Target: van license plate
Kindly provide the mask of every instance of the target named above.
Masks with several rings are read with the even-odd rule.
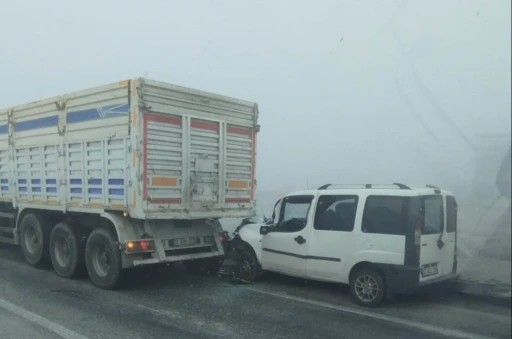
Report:
[[[427,265],[422,268],[421,271],[421,276],[423,277],[427,277],[435,275],[439,274],[438,273],[438,268],[437,264],[430,264],[432,265]]]
[[[184,246],[195,245],[197,240],[198,239],[194,237],[191,237],[187,238],[183,238],[173,239],[172,242],[172,246]]]

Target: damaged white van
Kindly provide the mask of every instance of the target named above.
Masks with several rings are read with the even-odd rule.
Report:
[[[266,270],[297,277],[315,280],[349,284],[353,298],[359,304],[366,306],[375,306],[394,294],[411,292],[423,286],[451,282],[456,279],[457,265],[456,251],[457,205],[453,195],[434,186],[412,187],[401,184],[386,185],[371,185],[351,186],[325,185],[316,190],[310,190],[292,193],[276,202],[271,222],[240,225],[229,245],[237,251],[239,260],[238,273],[242,279],[254,281]]]

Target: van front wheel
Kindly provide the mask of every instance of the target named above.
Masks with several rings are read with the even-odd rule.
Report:
[[[381,304],[385,297],[386,291],[385,281],[381,274],[371,269],[362,269],[354,274],[350,282],[351,292],[352,297],[357,304],[368,307],[375,307]]]
[[[242,250],[238,253],[238,268],[236,276],[240,279],[244,281],[254,282],[261,276],[263,272],[261,267],[256,256],[253,251],[246,248]]]

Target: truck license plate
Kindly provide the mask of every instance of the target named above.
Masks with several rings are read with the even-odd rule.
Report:
[[[183,238],[173,239],[172,242],[172,246],[184,246],[195,245],[197,241],[197,238],[191,237],[187,237],[189,238]]]
[[[435,275],[439,274],[438,273],[438,268],[437,264],[430,264],[432,265],[428,265],[424,266],[421,270],[421,273],[422,277],[427,277]]]

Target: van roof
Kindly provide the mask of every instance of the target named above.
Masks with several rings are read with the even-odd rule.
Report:
[[[377,184],[349,185],[341,185],[336,184],[332,185],[325,185],[317,189],[296,191],[288,194],[287,196],[304,195],[331,194],[338,194],[367,195],[382,195],[405,196],[417,196],[437,194],[443,193],[446,195],[452,195],[451,192],[430,185],[416,186],[408,186],[400,184],[384,185]]]

